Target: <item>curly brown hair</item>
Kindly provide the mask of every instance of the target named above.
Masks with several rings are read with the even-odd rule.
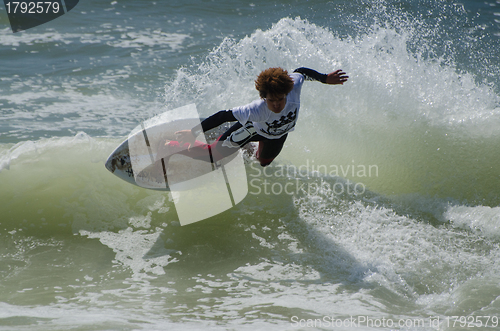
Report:
[[[261,98],[265,98],[269,95],[275,95],[286,94],[290,93],[293,88],[294,83],[292,79],[289,75],[287,71],[279,67],[275,67],[273,68],[269,68],[261,72],[257,78],[255,82],[255,86],[258,91]]]

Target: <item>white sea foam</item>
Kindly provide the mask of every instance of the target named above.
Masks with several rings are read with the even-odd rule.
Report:
[[[500,207],[478,206],[473,207],[465,206],[450,206],[443,215],[444,219],[449,221],[456,227],[474,231],[487,238],[496,239],[496,240],[500,239]]]
[[[173,51],[179,51],[186,39],[190,38],[189,34],[173,33],[169,33],[157,30],[146,29],[142,31],[136,31],[130,27],[128,28],[115,28],[116,31],[122,32],[119,38],[109,34],[112,30],[108,31],[104,30],[93,33],[63,33],[56,31],[51,31],[39,33],[22,32],[14,35],[9,28],[0,30],[0,45],[4,46],[17,47],[22,45],[51,44],[69,44],[73,43],[94,44],[106,44],[109,46],[122,48],[163,47],[168,46]]]

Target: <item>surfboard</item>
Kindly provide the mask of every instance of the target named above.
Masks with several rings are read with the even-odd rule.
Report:
[[[105,163],[105,167],[117,177],[131,184],[145,188],[156,190],[170,191],[173,184],[177,189],[184,190],[192,189],[197,186],[195,180],[188,186],[188,181],[207,174],[219,167],[224,165],[233,160],[237,153],[223,160],[215,166],[204,161],[195,160],[183,155],[169,155],[164,153],[159,158],[159,148],[170,140],[176,140],[175,132],[192,128],[199,119],[179,119],[172,121],[158,121],[148,126],[142,125],[131,133],[110,155]],[[231,123],[226,123],[205,133],[206,143],[211,143],[230,127]],[[257,147],[257,143],[248,143],[241,149],[246,161],[250,161],[254,156]],[[145,142],[142,146],[137,147],[138,142]],[[168,165],[163,161],[168,158]],[[174,185],[183,183],[184,185]]]

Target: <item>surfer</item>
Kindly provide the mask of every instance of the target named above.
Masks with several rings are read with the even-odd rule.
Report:
[[[178,141],[167,141],[164,146],[171,152],[167,154],[179,153],[197,159],[201,159],[213,163],[236,152],[240,148],[249,142],[260,142],[255,156],[263,167],[269,165],[280,153],[289,132],[293,131],[298,117],[300,105],[300,94],[302,85],[305,80],[317,81],[332,85],[342,85],[349,77],[341,70],[337,70],[328,74],[323,74],[311,69],[302,67],[295,70],[290,75],[286,70],[279,68],[267,68],[259,74],[255,82],[255,86],[259,93],[260,98],[246,105],[220,111],[202,121],[201,124],[189,130],[176,131]],[[233,122],[237,121],[212,144],[205,144],[196,140],[197,136],[226,122]]]

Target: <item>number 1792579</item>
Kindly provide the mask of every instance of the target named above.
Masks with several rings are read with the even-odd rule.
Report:
[[[61,10],[59,2],[46,1],[44,2],[40,1],[40,2],[15,1],[14,1],[10,1],[6,3],[6,7],[8,14],[15,14],[19,13],[26,14],[50,14],[48,13],[57,14]]]

